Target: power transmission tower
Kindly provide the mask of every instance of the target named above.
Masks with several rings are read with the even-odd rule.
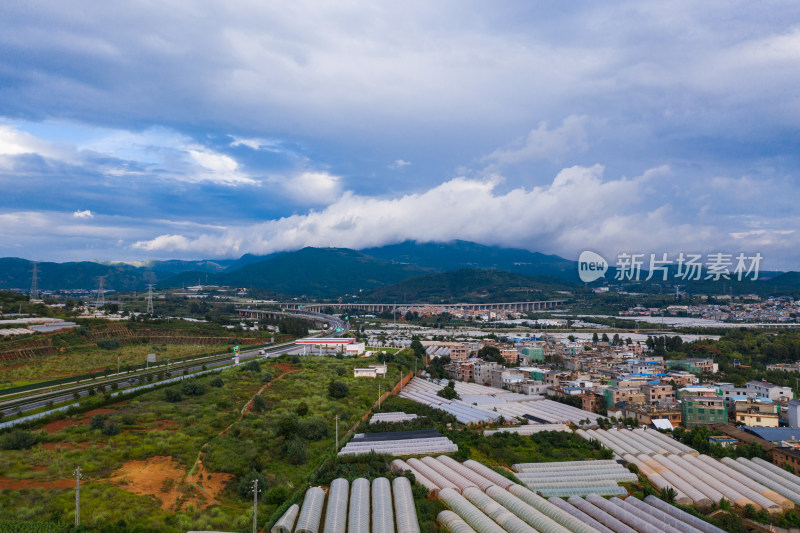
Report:
[[[96,302],[96,308],[99,309],[105,304],[104,295],[104,275],[99,278],[99,285],[97,297]]]
[[[148,284],[147,308],[147,314],[154,314],[153,302],[152,297],[152,292],[153,284]]]
[[[30,295],[30,301],[33,302],[39,300],[38,277],[38,263],[33,261],[32,280]]]
[[[80,480],[82,479],[81,472],[81,468],[77,467],[75,471],[76,481],[76,499],[75,522],[75,526],[80,526]]]
[[[258,488],[258,480],[257,478],[253,480],[254,503],[253,518],[253,533],[258,533],[257,520],[257,508],[258,494],[260,491]]]

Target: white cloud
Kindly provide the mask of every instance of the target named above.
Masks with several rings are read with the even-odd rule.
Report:
[[[408,161],[406,161],[402,159],[398,159],[388,166],[388,168],[393,169],[400,169],[407,166],[411,165],[412,163]]]
[[[409,239],[424,241],[444,241],[462,239],[572,255],[575,250],[588,246],[609,251],[621,241],[646,250],[668,245],[671,250],[680,239],[675,227],[669,223],[669,209],[651,210],[649,205],[639,209],[648,181],[669,171],[665,168],[653,169],[639,178],[610,180],[603,179],[603,166],[588,167],[573,167],[562,170],[550,185],[531,189],[516,188],[503,193],[498,191],[502,179],[481,180],[458,178],[445,182],[425,192],[384,199],[360,196],[349,192],[322,210],[291,216],[254,225],[231,228],[221,233],[200,235],[193,238],[177,235],[167,235],[136,243],[135,248],[151,251],[191,250],[197,253],[234,255],[243,250],[259,253],[296,249],[305,246],[339,246],[353,248],[377,246]],[[703,228],[691,228],[690,235],[706,238]],[[685,236],[689,226],[677,228]]]
[[[304,171],[283,180],[282,185],[284,192],[296,202],[302,205],[312,205],[329,204],[337,200],[341,192],[341,181],[339,177],[323,171]]]
[[[74,219],[75,218],[84,219],[90,219],[94,217],[94,214],[89,210],[76,210],[73,214]]]
[[[517,142],[514,147],[503,149],[499,149],[483,159],[491,161],[499,165],[511,165],[538,159],[558,160],[565,155],[574,150],[581,151],[587,149],[586,134],[587,117],[571,115],[564,119],[560,127],[549,130],[547,123],[541,122],[538,128],[530,131],[526,138]]]
[[[244,146],[256,151],[261,150],[276,152],[282,152],[281,144],[279,141],[260,138],[243,138],[235,136],[231,136],[234,140],[229,144],[232,147]]]

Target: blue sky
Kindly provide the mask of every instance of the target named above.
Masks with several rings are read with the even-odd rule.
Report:
[[[620,252],[760,252],[768,269],[800,269],[800,164],[800,16],[794,4],[779,2],[570,2],[567,6],[526,2],[240,2],[100,3],[90,2],[5,2],[0,9],[0,255],[45,260],[135,260],[151,258],[221,258],[314,246],[368,247],[402,241],[463,239],[575,257],[587,247],[611,256]]]

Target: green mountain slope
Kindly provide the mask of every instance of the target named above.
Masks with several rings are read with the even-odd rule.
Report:
[[[407,279],[392,285],[379,288],[361,296],[360,301],[367,302],[387,302],[394,303],[415,302],[440,303],[514,301],[533,301],[565,296],[557,294],[557,291],[569,291],[582,290],[581,286],[561,279],[549,277],[536,277],[496,270],[470,269],[462,269],[441,273],[431,273]]]
[[[429,271],[425,268],[378,259],[350,249],[314,248],[309,247],[295,252],[281,254],[264,261],[246,265],[232,272],[208,276],[208,283],[243,287],[267,289],[280,293],[317,298],[332,298],[347,294],[353,294],[396,282]],[[196,284],[198,273],[186,272],[164,281],[160,286],[179,286],[185,283]]]
[[[104,288],[111,290],[140,290],[145,288],[147,283],[158,279],[159,274],[146,269],[123,264],[108,265],[95,262],[73,262],[63,263],[42,262],[38,264],[38,285],[40,290],[71,289],[97,289],[100,277],[104,277]],[[14,288],[28,290],[31,286],[33,262],[25,259],[15,258],[0,258],[0,288],[9,289]]]
[[[550,276],[562,278],[571,281],[578,281],[576,262],[565,259],[555,255],[548,255],[521,249],[488,246],[466,241],[455,240],[448,242],[438,242],[422,243],[411,241],[380,247],[361,250],[365,254],[391,261],[410,263],[440,271],[445,271],[468,268],[494,269],[536,276]]]

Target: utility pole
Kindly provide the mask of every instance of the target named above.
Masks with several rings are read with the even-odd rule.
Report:
[[[258,533],[257,522],[257,511],[258,491],[259,493],[258,484],[258,479],[256,478],[253,482],[254,501],[253,520],[253,533]]]
[[[120,358],[119,356],[117,357],[118,363],[118,369],[117,374],[119,374],[120,370]]]
[[[38,263],[34,261],[33,264],[32,278],[32,282],[30,291],[29,298],[31,302],[37,301],[39,299],[38,280]]]
[[[338,449],[338,422],[339,416],[338,413],[335,417],[335,437],[336,435],[335,444],[335,453]]]
[[[81,469],[79,465],[75,470],[76,482],[76,499],[75,522],[75,526],[80,526],[80,491]]]
[[[379,394],[378,403],[378,407],[380,410],[381,398],[381,384],[379,381]]]

